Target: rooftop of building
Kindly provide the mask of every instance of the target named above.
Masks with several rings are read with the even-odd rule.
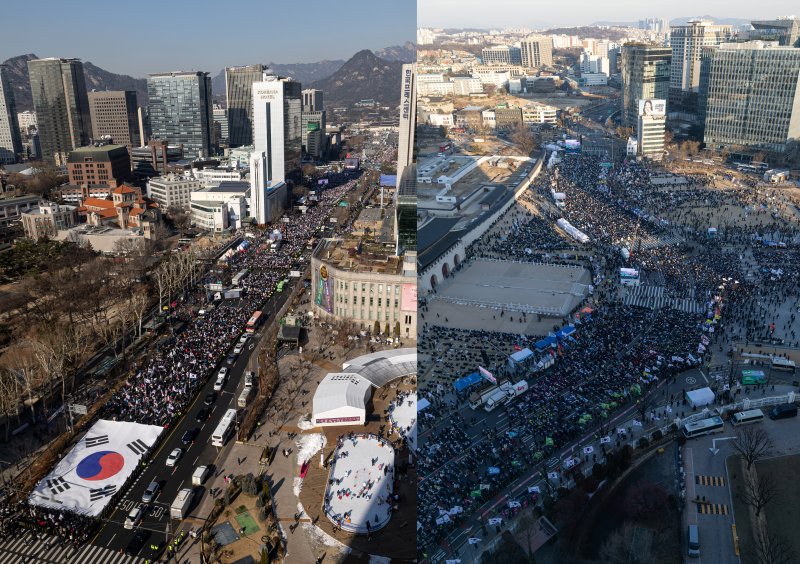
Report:
[[[128,156],[126,145],[109,144],[107,145],[81,147],[73,150],[69,154],[68,163],[82,163],[84,158],[90,156],[96,162],[108,162],[112,156]]]
[[[314,250],[313,257],[324,262],[341,271],[378,274],[403,275],[403,258],[394,255],[385,245],[362,239],[322,239]]]
[[[158,78],[181,77],[209,76],[209,73],[205,71],[169,71],[171,72],[153,73],[148,75],[149,78]]]
[[[219,185],[205,188],[201,191],[211,193],[235,193],[250,191],[250,183],[243,181],[221,181]]]

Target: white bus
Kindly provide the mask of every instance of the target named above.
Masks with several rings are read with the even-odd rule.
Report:
[[[222,447],[235,429],[236,421],[236,409],[229,409],[222,418],[217,427],[212,434],[212,445],[218,447]]]
[[[243,279],[247,277],[249,273],[248,269],[244,269],[235,275],[232,280],[232,286],[235,287],[239,287]]]
[[[771,370],[784,371],[794,373],[796,368],[796,364],[794,361],[781,357],[774,356],[771,360]]]
[[[683,426],[683,433],[686,438],[691,438],[723,431],[724,428],[724,424],[722,420],[718,415],[710,418],[705,419],[689,423]]]
[[[735,413],[732,418],[732,423],[736,426],[759,422],[764,419],[764,413],[759,409],[753,409]]]

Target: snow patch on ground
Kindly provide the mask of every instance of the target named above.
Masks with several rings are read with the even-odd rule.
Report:
[[[350,548],[312,524],[306,522],[302,522],[301,525],[305,531],[313,541],[315,541],[329,547],[335,547],[341,550],[343,553],[348,554],[352,551]]]
[[[296,442],[298,448],[297,459],[298,466],[302,466],[306,462],[310,461],[311,457],[326,446],[326,439],[324,435],[319,433],[301,435]]]
[[[314,428],[314,426],[311,422],[306,416],[303,416],[299,419],[298,424],[298,428],[302,430],[310,430]]]
[[[295,496],[299,498],[301,491],[303,482],[303,478],[297,477],[295,477],[293,481],[293,492]]]

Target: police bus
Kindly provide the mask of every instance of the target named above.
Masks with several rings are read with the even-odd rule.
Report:
[[[760,422],[764,420],[764,413],[759,409],[753,409],[735,413],[731,419],[733,425],[737,426]]]
[[[235,429],[236,421],[236,409],[229,409],[222,418],[216,429],[212,432],[212,445],[218,447],[222,447],[228,439]]]
[[[692,438],[713,433],[722,432],[724,428],[724,424],[722,420],[718,415],[710,418],[705,419],[685,424],[683,427],[683,433],[686,438]]]

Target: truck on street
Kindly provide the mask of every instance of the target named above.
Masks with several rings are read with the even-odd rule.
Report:
[[[178,493],[170,508],[170,518],[181,520],[185,518],[188,512],[193,499],[193,490],[189,488],[183,488]]]
[[[524,379],[516,383],[507,382],[500,386],[487,400],[484,407],[487,412],[491,412],[499,405],[504,405],[511,402],[517,397],[521,395],[528,390],[528,384]]]

